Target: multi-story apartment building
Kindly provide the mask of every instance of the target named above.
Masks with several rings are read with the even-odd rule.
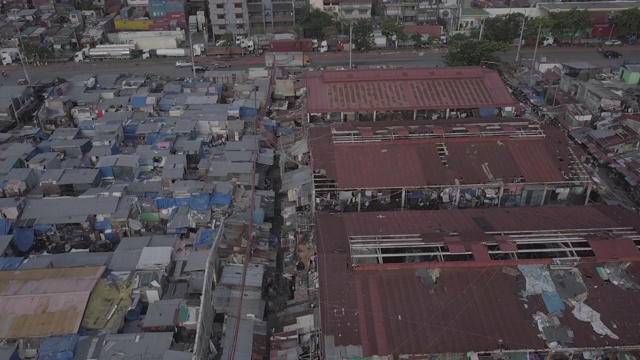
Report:
[[[291,31],[296,23],[296,10],[301,9],[304,5],[304,1],[286,0],[247,0],[248,16],[250,28],[252,34],[278,33]]]
[[[212,27],[212,34],[217,38],[226,33],[230,32],[235,35],[240,35],[244,36],[248,34],[248,23],[249,23],[247,7],[247,3],[242,0],[209,0],[209,5],[210,19]]]

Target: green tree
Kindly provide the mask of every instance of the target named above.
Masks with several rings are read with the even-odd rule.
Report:
[[[397,19],[387,18],[381,25],[380,29],[382,33],[387,39],[387,41],[395,41],[396,49],[400,42],[406,41],[408,37],[405,32],[404,24],[396,20]]]
[[[492,41],[512,44],[514,39],[519,38],[521,30],[523,18],[522,14],[516,13],[510,13],[512,14],[500,15],[490,18],[486,18],[484,21],[484,30],[483,37]]]
[[[335,38],[338,34],[338,30],[336,26],[334,25],[330,25],[332,26],[327,26],[322,29],[323,40],[330,40]]]
[[[554,25],[553,20],[549,17],[537,17],[535,18],[527,18],[525,25],[524,38],[526,39],[533,38],[537,37],[539,28],[541,28],[541,36],[545,36],[550,34]]]
[[[301,43],[305,38],[304,28],[300,25],[295,25],[293,28],[294,38],[295,36],[296,46],[297,50],[300,50],[300,45]]]
[[[27,63],[31,62],[36,63],[43,60],[49,59],[54,57],[54,53],[50,45],[39,45],[33,44],[29,42],[24,42],[22,46],[24,49],[24,58],[26,59]]]
[[[297,21],[301,26],[304,32],[305,38],[323,39],[323,29],[329,26],[335,26],[335,22],[332,15],[321,10],[307,6],[301,12],[301,14]]]
[[[555,37],[566,40],[568,38],[572,44],[574,39],[580,38],[587,28],[591,27],[593,23],[592,19],[587,10],[578,10],[576,7],[566,12],[554,12],[550,13],[549,17],[553,24],[551,30]]]
[[[410,35],[409,38],[414,44],[414,48],[421,48],[424,44],[424,42],[422,36],[423,35],[418,32],[415,33]]]
[[[227,32],[222,35],[221,40],[221,47],[223,47],[227,49],[229,53],[230,55],[231,53],[231,48],[236,45],[235,44],[235,38],[232,32]]]
[[[619,13],[613,16],[610,20],[610,24],[616,28],[618,34],[625,35],[629,35],[636,36],[640,31],[640,8],[634,8],[626,9]]]
[[[484,61],[497,62],[501,61],[498,53],[504,53],[510,49],[510,45],[508,44],[491,41],[490,40],[466,39],[449,48],[448,53],[444,56],[444,61],[447,66],[479,66]]]
[[[373,31],[373,25],[371,19],[364,19],[358,19],[353,25],[352,33],[353,37],[351,41],[356,50],[360,50],[367,51],[372,49],[375,45]]]

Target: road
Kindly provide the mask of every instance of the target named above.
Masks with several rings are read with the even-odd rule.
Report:
[[[44,66],[29,66],[28,71],[31,82],[49,81],[56,77],[60,77],[68,79],[77,74],[150,73],[154,73],[161,76],[184,77],[190,77],[192,73],[190,68],[177,69],[174,65],[177,59],[157,59],[149,60],[136,59],[127,61],[96,62],[52,64]],[[596,48],[570,47],[553,47],[539,48],[537,56],[540,58],[545,57],[548,62],[570,62],[574,61],[587,62],[603,67],[616,68],[620,66],[625,59],[640,59],[640,47],[632,46],[624,46],[616,49],[624,55],[619,59],[607,59],[597,53]],[[420,52],[409,51],[395,52],[388,51],[363,53],[352,53],[352,60],[355,65],[361,67],[386,64],[407,67],[428,67],[443,66],[443,58],[444,52],[431,50]],[[346,52],[338,53],[311,53],[311,62],[313,67],[330,66],[348,66],[350,55]],[[260,66],[264,63],[263,57],[248,57],[230,60],[203,57],[197,58],[196,62],[204,64],[220,61],[230,64],[232,69],[244,69]],[[3,67],[9,75],[0,82],[7,84],[16,84],[18,79],[25,78],[21,66]],[[534,52],[534,48],[523,48],[521,54],[522,64],[526,66],[530,64]],[[503,60],[515,63],[516,51],[515,49],[503,55]]]

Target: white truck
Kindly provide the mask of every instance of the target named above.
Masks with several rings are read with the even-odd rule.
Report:
[[[79,51],[74,54],[74,61],[77,62],[81,62],[87,60],[88,60],[89,54],[89,48],[83,48],[83,49]]]
[[[126,59],[130,59],[134,57],[136,53],[136,48],[135,44],[116,44],[112,45],[99,45],[94,48],[90,48],[88,51],[88,59],[93,60],[109,60]]]
[[[145,37],[137,38],[134,42],[137,46],[138,49],[176,49],[178,46],[178,41],[172,37],[167,36],[165,37]]]
[[[189,48],[166,48],[162,49],[147,49],[143,50],[142,59],[148,59],[154,57],[184,57],[191,56],[191,52]],[[192,49],[193,53],[193,56],[201,56],[204,54],[205,48],[204,44],[194,44]]]
[[[302,52],[273,53],[270,52],[265,54],[265,67],[271,67],[274,65],[277,67],[302,67],[309,64],[309,57]]]
[[[0,50],[1,57],[2,61],[2,65],[10,65],[15,63],[20,60],[20,53],[18,49],[16,48],[6,48]]]

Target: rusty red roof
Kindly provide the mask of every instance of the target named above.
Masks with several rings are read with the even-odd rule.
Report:
[[[308,101],[307,110],[311,113],[362,112],[410,110],[445,109],[467,109],[515,106],[516,104],[497,72],[480,67],[462,67],[446,68],[379,69],[373,70],[369,69],[307,72],[307,81]]]
[[[556,182],[564,181],[571,172],[571,146],[559,130],[551,126],[544,126],[539,128],[544,137],[518,138],[507,134],[528,128],[528,122],[521,123],[518,128],[512,123],[483,122],[476,118],[478,125],[468,122],[463,125],[446,122],[432,122],[424,138],[418,138],[418,128],[427,128],[424,122],[401,122],[396,125],[372,123],[362,123],[313,128],[310,132],[310,140],[313,170],[326,170],[327,177],[336,181],[338,188],[370,188],[413,187],[455,184],[456,179],[463,184],[485,184],[500,179],[507,181],[516,178],[522,178],[529,183]],[[336,134],[354,131],[372,141],[349,141],[348,135],[340,135],[348,141],[336,142]],[[468,137],[441,138],[430,134],[441,135],[455,130],[466,129]],[[390,129],[396,134],[411,133],[413,137],[377,138],[382,132]],[[490,126],[482,128],[482,134],[479,125]],[[496,129],[504,132],[501,136]]]
[[[474,246],[482,246],[487,231],[563,230],[633,227],[640,223],[640,218],[631,212],[616,206],[578,206],[446,211],[431,211],[330,214],[318,213],[316,217],[322,334],[333,338],[336,346],[361,345],[364,356],[394,354],[462,353],[497,349],[499,339],[503,340],[509,350],[546,348],[533,321],[533,315],[538,311],[547,312],[541,299],[530,297],[528,302],[521,301],[519,293],[526,286],[523,276],[514,277],[503,272],[503,265],[516,266],[519,261],[460,265],[456,262],[436,263],[391,264],[373,271],[349,266],[350,255],[348,236],[418,233],[424,237],[439,236],[442,229],[459,232],[462,244],[474,241]],[[601,314],[602,321],[621,338],[617,340],[597,335],[589,323],[579,321],[569,313],[559,320],[574,332],[574,347],[640,345],[640,333],[635,329],[640,321],[640,297],[637,291],[626,290],[605,282],[598,275],[593,261],[601,263],[633,252],[635,261],[640,261],[639,251],[629,239],[608,239],[609,243],[624,242],[629,246],[613,246],[591,261],[579,265],[588,293],[586,303]],[[416,272],[419,267],[440,267],[440,274],[436,285],[424,285]],[[627,272],[636,283],[640,282],[640,265],[634,262]],[[550,263],[546,260],[522,261],[522,263]]]

